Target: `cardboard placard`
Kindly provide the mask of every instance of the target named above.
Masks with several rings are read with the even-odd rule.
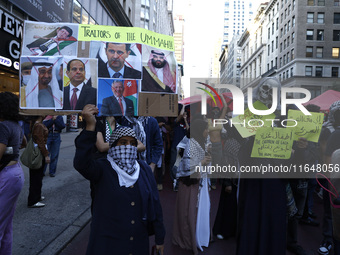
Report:
[[[139,116],[151,116],[162,117],[160,116],[177,117],[178,115],[178,95],[176,94],[164,94],[144,93],[139,93],[139,106],[138,110]]]

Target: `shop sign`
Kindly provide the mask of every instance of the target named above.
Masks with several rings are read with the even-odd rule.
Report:
[[[0,36],[1,40],[0,41],[0,65],[6,66],[15,70],[19,70],[19,60],[21,48],[21,43],[23,32],[23,22],[12,14],[1,8],[0,9]]]
[[[37,20],[45,22],[68,22],[70,18],[70,13],[71,7],[70,9],[71,1],[69,0],[8,0],[28,14]]]

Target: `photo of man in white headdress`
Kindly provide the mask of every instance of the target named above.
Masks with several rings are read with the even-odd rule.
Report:
[[[63,59],[59,57],[50,57],[46,58],[36,57],[29,57],[28,60],[32,63],[32,67],[30,79],[28,81],[23,94],[19,95],[25,99],[21,101],[21,108],[29,108],[34,109],[38,108],[57,109],[61,109],[63,100],[62,99],[62,92],[59,87],[58,81],[56,75],[58,64]],[[22,57],[21,61],[24,61]]]

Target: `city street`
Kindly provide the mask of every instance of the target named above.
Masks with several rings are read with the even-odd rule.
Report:
[[[27,208],[28,184],[29,184],[28,169],[24,166],[25,178],[25,184],[19,198],[13,224],[14,237],[13,246],[13,255],[34,255],[38,254],[49,255],[55,254],[68,255],[80,255],[85,254],[90,229],[89,224],[91,216],[90,211],[90,205],[89,184],[73,167],[74,145],[74,139],[78,133],[76,132],[62,133],[62,141],[56,177],[52,178],[47,175],[43,180],[43,184],[42,193],[45,198],[46,207],[40,208]],[[173,215],[177,192],[172,191],[172,187],[168,174],[165,178],[164,189],[160,194],[163,208],[164,220],[167,233],[165,241],[165,254],[172,255],[190,255],[191,253],[171,244]],[[322,238],[322,227],[303,226],[299,225],[299,242],[308,252],[308,254],[317,254],[317,249]],[[216,255],[235,254],[236,246],[234,238],[226,240],[219,240],[215,237],[213,242],[199,254]],[[220,191],[220,185],[218,189],[211,191],[211,199],[212,221],[215,219]],[[315,211],[318,216],[317,220],[321,221],[322,209],[321,211],[322,201],[319,197],[315,196]],[[150,238],[150,247],[154,244],[153,238]],[[286,255],[291,255],[288,251]]]
[[[25,177],[25,183],[18,200],[13,222],[13,255],[28,255],[43,254],[48,255],[57,254],[90,219],[90,214],[89,209],[90,205],[89,184],[73,167],[74,147],[74,139],[79,132],[61,133],[62,141],[60,151],[59,160],[57,168],[56,177],[52,178],[47,174],[43,180],[42,195],[46,198],[43,202],[47,205],[42,208],[27,208],[27,202],[29,183],[29,170],[23,166]]]

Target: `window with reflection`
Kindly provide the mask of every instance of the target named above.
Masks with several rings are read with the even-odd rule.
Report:
[[[78,1],[74,0],[73,3],[73,23],[81,23],[81,8],[82,10],[80,3]]]

